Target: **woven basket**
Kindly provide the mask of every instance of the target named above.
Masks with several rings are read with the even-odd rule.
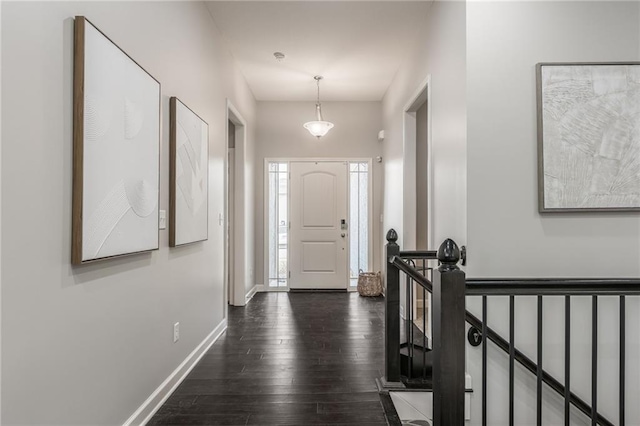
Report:
[[[371,297],[380,296],[382,292],[381,276],[380,272],[366,272],[360,271],[358,277],[357,290],[361,296],[369,296]]]

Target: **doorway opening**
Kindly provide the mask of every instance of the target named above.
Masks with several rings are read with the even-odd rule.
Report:
[[[430,75],[417,89],[407,103],[404,109],[404,191],[404,219],[403,245],[410,249],[421,250],[433,250],[433,205],[432,201],[433,189],[433,179],[431,131]],[[429,295],[416,285],[413,290],[415,295],[413,306],[409,307],[410,317],[419,329],[423,328],[423,318],[429,318],[429,312],[430,300]],[[431,265],[427,263],[418,266],[427,277],[431,280]],[[431,322],[426,321],[426,330],[421,330],[430,336]]]
[[[235,125],[231,120],[227,120],[228,131],[227,134],[227,192],[228,196],[226,218],[227,216],[226,231],[226,239],[227,243],[225,253],[227,253],[226,277],[227,287],[227,303],[233,305],[234,290],[232,284],[234,281],[234,218],[235,192],[235,135],[236,129]]]
[[[372,168],[370,159],[265,159],[265,229],[267,234],[265,240],[265,291],[287,291],[291,289],[342,289],[352,291],[356,289],[359,270],[368,271],[372,263]]]
[[[226,304],[236,306],[244,306],[246,302],[246,289],[245,283],[247,279],[247,260],[244,254],[245,243],[244,238],[246,225],[244,186],[246,143],[246,122],[234,106],[227,100],[227,142],[226,146],[227,154],[226,158],[225,213],[225,270],[224,275],[226,283],[227,296]]]

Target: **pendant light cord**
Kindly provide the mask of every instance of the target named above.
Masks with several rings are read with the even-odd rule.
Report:
[[[322,115],[320,97],[320,89],[319,87],[321,78],[323,77],[317,76],[313,77],[315,78],[317,85],[317,94],[316,113],[316,117],[318,121],[324,121]]]

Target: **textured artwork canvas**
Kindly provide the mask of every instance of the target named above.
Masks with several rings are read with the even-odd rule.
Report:
[[[208,124],[174,96],[170,100],[170,247],[178,246],[208,239]]]
[[[541,212],[558,211],[640,210],[640,63],[590,64],[565,64],[550,63],[537,65],[538,107],[539,178],[539,203]]]
[[[72,263],[77,264],[122,255],[159,249],[158,224],[160,129],[160,84],[83,16],[75,17],[74,64],[74,146]]]

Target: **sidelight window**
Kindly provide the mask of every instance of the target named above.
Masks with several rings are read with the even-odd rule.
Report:
[[[356,287],[359,271],[369,271],[369,162],[349,162],[349,213],[350,217],[349,228],[349,240],[350,286]]]
[[[269,272],[268,284],[270,288],[279,287],[286,287],[288,283],[288,246],[289,242],[288,195],[288,189],[289,185],[288,176],[289,171],[287,162],[268,162],[268,250]]]

